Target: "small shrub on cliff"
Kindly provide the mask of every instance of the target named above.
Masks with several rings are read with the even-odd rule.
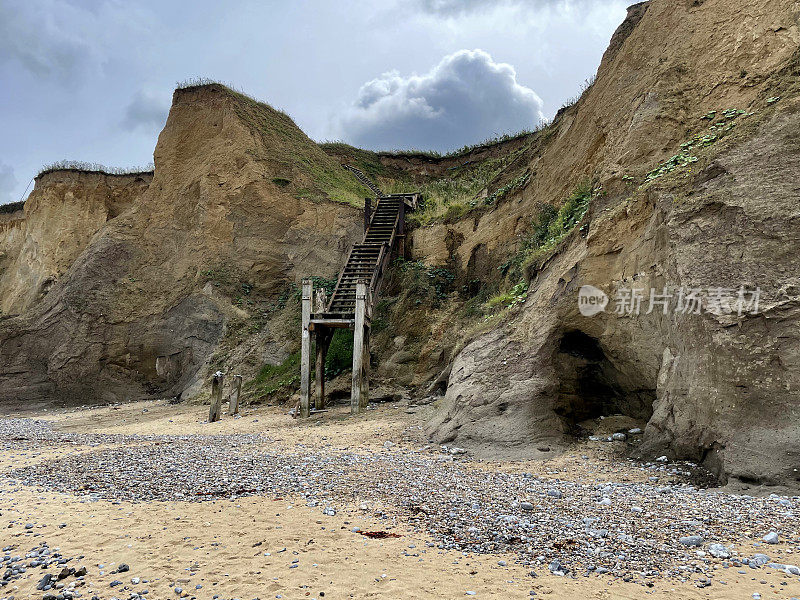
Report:
[[[491,205],[500,201],[513,191],[524,188],[530,180],[530,172],[526,171],[525,173],[511,181],[511,182],[500,188],[490,195],[483,199],[482,203],[485,205]],[[479,203],[478,199],[474,199],[471,203],[472,206],[477,206]]]
[[[547,204],[541,206],[537,214],[532,221],[530,233],[521,238],[518,251],[508,260],[499,267],[501,271],[510,281],[519,281],[523,276],[524,267],[534,260],[552,249],[571,232],[587,211],[592,197],[599,192],[590,181],[584,181],[576,187],[574,191],[559,209]]]
[[[429,266],[421,261],[407,261],[400,259],[396,262],[402,277],[402,288],[417,305],[427,303],[433,306],[439,306],[452,290],[455,279],[455,273],[443,267]]]
[[[521,150],[500,157],[486,159],[478,162],[467,161],[448,169],[446,176],[424,183],[419,189],[424,199],[422,205],[408,217],[411,222],[421,225],[425,225],[436,222],[448,222],[457,220],[474,208],[495,202],[519,186],[520,178],[489,195],[488,191],[492,184],[507,166],[511,164]]]

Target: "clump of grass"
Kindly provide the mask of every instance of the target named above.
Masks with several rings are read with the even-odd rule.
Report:
[[[524,301],[527,296],[529,285],[525,280],[521,280],[509,290],[492,297],[484,304],[489,312],[494,312],[500,309],[505,309],[512,308]]]
[[[595,188],[591,181],[587,180],[578,185],[559,209],[547,204],[543,205],[532,222],[530,232],[521,238],[519,249],[513,256],[499,267],[502,273],[511,281],[517,281],[521,279],[527,266],[535,260],[551,250],[571,232],[587,212],[592,198],[600,192],[599,188]]]
[[[337,329],[335,332],[328,348],[325,363],[325,368],[326,378],[333,378],[352,369],[353,353],[353,331],[346,329]]]
[[[264,365],[254,379],[245,383],[244,388],[257,400],[269,400],[281,391],[287,393],[299,385],[300,375],[300,351],[291,354],[281,363],[277,365]]]
[[[423,198],[422,204],[408,218],[417,225],[425,225],[437,222],[451,222],[460,218],[469,211],[477,207],[490,205],[500,200],[512,191],[524,187],[528,182],[530,175],[524,173],[508,184],[490,194],[486,194],[486,190],[518,155],[519,151],[501,157],[488,159],[478,162],[469,162],[452,168],[447,176],[424,183],[419,189]]]
[[[500,201],[513,191],[524,188],[530,182],[530,172],[527,171],[490,195],[483,199],[482,204],[487,205],[495,204]],[[476,199],[471,204],[476,207],[479,203],[477,199]]]

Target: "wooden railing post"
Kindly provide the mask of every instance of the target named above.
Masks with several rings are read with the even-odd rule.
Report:
[[[299,417],[308,417],[310,414],[310,369],[311,333],[309,328],[310,322],[312,304],[313,286],[311,279],[303,279],[302,284],[302,308],[301,358],[300,391],[300,398]]]
[[[364,355],[366,315],[366,283],[364,279],[359,279],[356,284],[355,302],[353,359],[351,393],[351,414],[358,414],[366,405],[366,398],[364,398]]]
[[[397,230],[398,228],[398,239],[397,256],[403,258],[405,257],[405,199],[403,198],[400,203],[399,210],[399,216]]]
[[[235,415],[239,413],[239,404],[242,381],[242,375],[234,375],[229,404],[229,415]]]
[[[211,398],[211,402],[208,421],[210,423],[218,421],[220,418],[221,412],[222,394],[224,374],[220,371],[217,371],[214,375],[212,379]]]
[[[365,198],[364,215],[364,232],[366,233],[369,227],[372,212],[372,208],[371,204],[372,204],[371,198]]]

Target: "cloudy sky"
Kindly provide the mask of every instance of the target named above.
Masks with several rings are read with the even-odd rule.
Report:
[[[372,149],[423,148],[447,150],[503,133],[534,126],[542,118],[548,119],[595,72],[611,34],[624,17],[627,1],[603,0],[198,0],[191,3],[169,0],[0,0],[0,203],[19,200],[30,181],[43,165],[67,159],[124,167],[149,164],[176,82],[199,76],[226,82],[289,113],[314,140],[341,140]]]

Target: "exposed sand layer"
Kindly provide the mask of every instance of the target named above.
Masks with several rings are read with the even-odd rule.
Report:
[[[699,574],[684,582],[652,578],[649,587],[606,576],[575,574],[575,578],[550,575],[547,565],[534,567],[539,577],[530,577],[531,568],[519,564],[517,554],[478,554],[437,548],[442,540],[412,522],[391,502],[369,504],[336,502],[336,514],[324,514],[321,506],[309,507],[302,496],[269,494],[198,502],[172,501],[126,502],[54,492],[51,486],[36,488],[9,481],[8,471],[59,460],[81,463],[86,452],[98,456],[130,446],[145,447],[153,441],[116,437],[133,435],[180,436],[261,434],[252,445],[269,452],[357,453],[369,457],[390,453],[383,443],[392,441],[395,450],[412,452],[425,446],[416,415],[406,414],[404,406],[388,405],[353,419],[337,408],[306,423],[294,421],[276,408],[248,409],[241,419],[226,417],[219,423],[205,424],[206,407],[149,403],[23,416],[48,419],[60,432],[101,435],[74,442],[1,439],[0,468],[0,547],[14,547],[3,554],[22,555],[44,542],[70,560],[66,566],[87,566],[84,585],[73,588],[85,598],[126,599],[147,589],[151,599],[180,597],[213,598],[458,598],[462,597],[495,598],[525,598],[534,593],[554,598],[749,598],[756,592],[766,599],[800,597],[800,578],[772,568],[724,567],[722,561],[706,556],[713,577],[711,586],[698,589]],[[616,456],[620,448],[612,444],[589,444],[545,462],[483,463],[462,459],[464,468],[514,473],[523,471],[561,483],[646,482],[651,474]],[[780,545],[762,544],[760,531],[744,532],[733,548],[743,557],[765,552],[777,563],[800,563],[797,531],[790,531],[797,521],[787,517]],[[42,598],[46,592],[34,590],[45,572],[59,573],[54,565],[48,569],[30,568],[0,590],[0,598]],[[385,531],[401,537],[371,540],[355,530]],[[125,573],[113,573],[122,562],[131,567]],[[659,472],[663,485],[675,478]],[[62,581],[68,586],[77,579],[70,575]]]

